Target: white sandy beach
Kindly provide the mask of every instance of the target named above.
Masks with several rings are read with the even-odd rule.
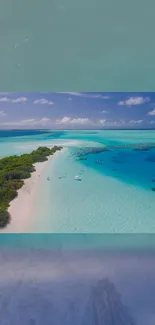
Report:
[[[36,190],[39,185],[42,174],[44,170],[47,166],[51,159],[55,159],[57,157],[61,154],[61,151],[57,151],[54,155],[55,156],[50,156],[47,161],[39,163],[34,164],[36,171],[31,174],[31,178],[25,180],[24,183],[23,187],[18,190],[18,196],[14,200],[10,202],[10,206],[8,210],[11,216],[11,221],[5,229],[1,230],[1,232],[6,233],[20,233],[24,232],[25,233],[30,232],[31,222],[31,221],[33,217],[33,211],[36,193]]]

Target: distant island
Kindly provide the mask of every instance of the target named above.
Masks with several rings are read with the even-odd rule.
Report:
[[[43,162],[47,161],[49,156],[54,155],[58,151],[62,150],[62,146],[54,146],[53,148],[41,147],[33,151],[29,154],[23,154],[20,156],[16,155],[7,157],[0,159],[0,228],[4,228],[10,221],[10,215],[8,211],[9,206],[10,202],[18,196],[18,191],[24,184],[24,180],[31,177],[31,173],[35,171],[35,167],[34,164],[39,162]]]

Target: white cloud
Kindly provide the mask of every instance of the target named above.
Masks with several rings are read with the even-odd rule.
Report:
[[[155,121],[152,120],[148,122],[151,124],[154,124],[155,122]]]
[[[101,119],[100,118],[99,123],[105,126],[119,126],[126,123],[124,120],[120,120],[116,121],[112,120]]]
[[[138,123],[139,124],[143,122],[143,120],[130,120],[129,123],[133,124],[137,124]]]
[[[57,120],[56,119],[56,124],[65,124],[70,122],[71,118],[66,116],[61,119]]]
[[[35,119],[28,119],[26,120],[22,120],[18,123],[24,124],[33,123],[35,122]]]
[[[36,120],[32,119],[28,119],[28,120],[12,121],[4,122],[5,123],[0,123],[0,125],[5,126],[13,126],[17,127],[18,126],[22,126],[27,125],[28,126],[34,122]]]
[[[7,97],[1,97],[0,100],[0,102],[9,102],[11,100]]]
[[[29,119],[25,119],[18,121],[11,121],[0,123],[1,126],[9,126],[16,127],[23,126],[28,127],[30,126],[41,125],[39,126],[44,125],[44,126],[47,125],[50,121],[50,119],[45,117],[41,119],[34,119],[36,118]]]
[[[9,97],[1,97],[0,100],[0,102],[5,102],[3,103],[7,102],[6,103],[8,102],[13,103],[26,103],[28,100],[28,98],[24,97],[11,98]],[[55,104],[53,102],[43,98],[39,99],[37,99],[33,102],[34,104],[47,105],[51,105]]]
[[[75,118],[71,120],[70,123],[73,124],[86,124],[90,122],[89,118]]]
[[[106,119],[101,119],[99,122],[103,125],[107,124],[106,123]]]
[[[122,119],[120,121],[121,124],[126,124],[126,121]]]
[[[17,103],[26,103],[27,102],[27,98],[25,97],[19,97],[12,99],[8,97],[1,97],[0,100],[0,102],[4,102]]]
[[[148,115],[154,116],[155,114],[155,109],[151,110],[153,111],[148,112]]]
[[[6,116],[7,115],[2,109],[0,112],[0,117]]]
[[[56,119],[56,124],[86,124],[92,121],[89,120],[89,118],[73,118],[66,116],[61,119],[57,120]]]
[[[126,124],[126,121],[124,120],[114,121],[105,119],[101,119],[99,120],[93,121],[88,118],[72,118],[68,116],[66,116],[61,119],[57,120],[56,119],[56,124],[60,124],[77,125],[90,125],[98,127],[100,125],[108,127],[108,126],[112,127],[113,126],[120,126]]]
[[[46,122],[50,121],[50,119],[48,118],[42,118],[41,121]]]
[[[25,97],[19,97],[15,99],[12,99],[11,102],[13,103],[26,103],[27,102],[27,98]]]
[[[91,94],[88,93],[80,92],[58,92],[62,94],[67,94],[69,95],[81,97],[88,98],[96,98],[109,99],[110,97],[105,95],[99,94],[94,92],[93,94],[89,93]]]
[[[38,99],[34,101],[34,104],[45,105],[53,105],[54,103],[53,102],[43,98],[42,99]]]
[[[142,123],[144,121],[142,120],[137,120],[137,123]]]
[[[102,113],[108,113],[107,110],[102,110]]]
[[[46,123],[50,121],[50,119],[45,117],[44,118],[37,120],[39,119],[33,119],[23,120],[19,122],[22,124],[27,124],[25,125],[30,124],[36,125],[36,124],[40,125],[45,124],[43,125],[48,124]]]
[[[149,100],[149,97],[131,97],[127,99],[128,100],[120,101],[117,103],[120,105],[133,106],[143,104],[149,102],[150,98]]]
[[[47,126],[48,124],[51,120],[48,118],[43,118],[39,120],[35,120],[33,123],[33,125]]]
[[[100,122],[99,123],[103,125],[101,126],[111,127],[116,126],[120,126],[125,125],[127,126],[129,124],[139,124],[143,122],[143,120],[133,120],[127,121],[122,119],[118,120],[110,120],[102,119],[98,121]]]

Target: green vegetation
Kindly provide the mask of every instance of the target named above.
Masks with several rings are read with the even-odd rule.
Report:
[[[61,150],[62,147],[55,146],[51,149],[46,147],[40,147],[36,150],[33,151],[29,154],[24,154],[20,156],[14,156],[6,157],[0,160],[0,228],[4,227],[8,224],[10,220],[10,216],[7,210],[9,206],[10,201],[12,201],[18,195],[17,190],[23,186],[24,182],[23,180],[31,177],[31,173],[36,170],[33,164],[39,162],[43,162],[49,159],[46,157],[53,155],[57,151]]]

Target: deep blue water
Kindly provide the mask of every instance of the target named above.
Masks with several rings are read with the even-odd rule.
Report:
[[[86,160],[81,160],[81,164],[89,168],[92,168],[96,170],[100,173],[111,177],[118,178],[120,181],[130,183],[133,185],[140,186],[144,187],[145,189],[152,190],[153,187],[155,187],[155,149],[151,149],[147,151],[138,151],[131,149],[112,149],[114,150],[107,151],[97,154],[90,154],[86,156]]]
[[[6,137],[8,140],[9,141],[27,141],[25,140],[29,139],[29,141],[39,140],[40,136],[42,141],[43,140],[54,139],[60,138],[64,135],[64,131],[52,131],[54,132],[47,130],[0,130],[0,142],[6,141]]]
[[[16,137],[29,136],[40,135],[46,133],[48,133],[48,131],[40,130],[0,130],[0,139],[3,138]]]

